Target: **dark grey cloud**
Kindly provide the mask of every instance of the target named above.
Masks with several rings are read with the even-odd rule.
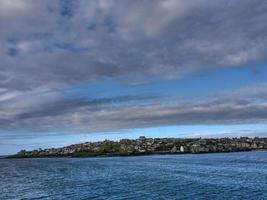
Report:
[[[220,0],[216,1],[204,0],[195,1],[191,0],[141,1],[118,1],[107,0],[91,1],[83,0],[79,1],[33,0],[0,0],[0,129],[21,129],[82,131],[86,132],[120,130],[130,128],[180,124],[223,123],[238,123],[266,121],[266,107],[264,103],[266,95],[261,88],[253,90],[247,89],[209,100],[205,103],[199,102],[186,105],[173,102],[168,104],[157,101],[153,103],[142,97],[116,97],[112,99],[85,99],[66,100],[64,89],[72,85],[82,83],[90,83],[111,78],[118,79],[123,76],[128,85],[139,82],[163,79],[182,78],[197,72],[201,72],[205,70],[232,67],[240,67],[251,64],[265,62],[267,57],[267,2],[263,0]],[[121,106],[114,106],[114,102],[121,103]],[[126,103],[134,101],[136,105]]]
[[[105,77],[112,77],[122,75],[145,77],[152,76],[159,78],[176,78],[190,73],[208,68],[227,67],[237,67],[242,65],[266,60],[267,26],[265,22],[267,17],[267,6],[266,1],[259,0],[253,1],[244,0],[208,1],[204,0],[196,1],[179,1],[174,0],[160,1],[99,1],[14,1],[2,0],[1,5],[0,24],[1,62],[1,76],[0,87],[9,88],[17,90],[31,89],[47,83],[55,88],[63,85],[85,81],[90,81]]]
[[[45,100],[42,104],[36,100],[44,98],[42,92],[40,97],[37,94],[34,100],[35,104],[30,103],[30,107],[23,105],[18,106],[18,103],[14,102],[16,109],[12,113],[12,103],[9,101],[9,108],[3,108],[2,120],[0,122],[0,126],[2,130],[22,130],[45,132],[53,131],[87,133],[114,131],[137,128],[177,125],[221,124],[267,123],[267,106],[266,102],[267,96],[267,91],[264,92],[265,84],[261,85],[262,91],[259,95],[249,92],[252,88],[243,89],[222,94],[207,99],[202,102],[186,102],[180,103],[174,100],[169,101],[169,98],[159,97],[158,98],[152,97],[121,97],[97,99],[84,99],[80,98],[70,99],[64,99],[63,95],[56,93],[50,95],[49,101],[53,97],[54,99],[52,104]],[[260,90],[258,84],[258,93]]]

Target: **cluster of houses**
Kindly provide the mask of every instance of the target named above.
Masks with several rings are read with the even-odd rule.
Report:
[[[207,139],[197,138],[186,139],[172,138],[147,138],[142,136],[137,139],[123,139],[119,141],[113,141],[107,140],[99,142],[87,142],[79,144],[76,144],[60,148],[40,149],[31,151],[27,151],[23,150],[17,153],[14,157],[37,157],[60,156],[98,156],[105,155],[109,156],[118,155],[133,155],[156,154],[164,154],[187,153],[198,153],[221,152],[232,152],[243,151],[262,150],[267,149],[267,138],[257,138],[259,137],[251,138],[246,137],[234,138]]]

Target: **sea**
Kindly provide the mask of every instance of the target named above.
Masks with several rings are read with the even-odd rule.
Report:
[[[125,199],[148,200],[152,199],[163,200],[190,199],[210,199],[221,200],[234,199],[239,200],[247,199],[251,200],[258,199],[267,199],[267,152],[257,152],[222,153],[200,154],[172,155],[137,156],[135,157],[106,157],[84,158],[40,158],[18,159],[0,159],[0,200],[19,199],[53,199],[58,200],[73,199],[118,200]]]

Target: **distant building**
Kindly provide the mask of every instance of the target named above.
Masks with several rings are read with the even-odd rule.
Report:
[[[184,147],[182,145],[180,148],[180,152],[184,152]]]

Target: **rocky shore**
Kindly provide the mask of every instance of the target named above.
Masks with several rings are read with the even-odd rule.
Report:
[[[257,138],[259,137],[251,138],[246,137],[234,138],[207,139],[199,138],[186,139],[172,138],[147,138],[142,136],[137,139],[123,139],[119,141],[113,141],[107,140],[99,142],[87,142],[79,144],[76,144],[60,148],[41,149],[30,151],[23,150],[8,158],[19,158],[42,157],[82,157],[105,156],[123,156],[138,155],[161,154],[172,154],[195,153],[229,152],[231,152],[261,150],[267,150],[267,138]]]

